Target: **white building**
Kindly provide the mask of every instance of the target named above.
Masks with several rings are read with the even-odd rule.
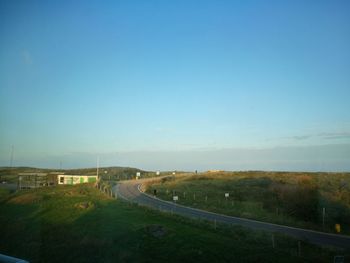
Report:
[[[71,175],[61,174],[57,176],[58,180],[58,184],[70,184],[70,185],[74,184],[85,183],[89,183],[96,182],[98,178],[95,174],[95,176],[79,175]]]

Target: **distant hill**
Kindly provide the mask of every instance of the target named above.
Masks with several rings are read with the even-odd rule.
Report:
[[[66,174],[77,175],[96,175],[98,169],[94,168],[70,169],[49,169],[45,168],[25,167],[0,167],[0,180],[4,180],[11,181],[17,178],[18,173],[49,173],[58,172]],[[139,172],[144,176],[149,176],[154,175],[154,172],[149,171],[145,171],[140,169],[128,167],[99,167],[99,174],[103,179],[110,180],[122,180],[129,179],[136,176],[136,173]]]

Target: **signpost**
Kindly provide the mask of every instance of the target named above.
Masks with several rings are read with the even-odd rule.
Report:
[[[338,233],[342,232],[341,231],[341,225],[339,224],[335,224],[335,231]]]
[[[176,207],[176,203],[178,200],[178,196],[174,195],[173,198],[174,203],[175,201],[175,209]],[[173,210],[172,208],[172,212],[173,214]]]
[[[225,193],[226,202],[227,202],[229,195],[229,193]]]
[[[322,218],[323,229],[324,231],[325,223],[325,207],[323,207]]]
[[[21,190],[21,182],[22,178],[23,177],[19,176],[19,190]]]

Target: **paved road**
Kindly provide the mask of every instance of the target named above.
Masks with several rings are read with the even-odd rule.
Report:
[[[0,188],[8,189],[12,191],[18,190],[17,189],[17,184],[13,183],[0,183]]]
[[[218,214],[202,210],[187,207],[158,199],[150,195],[144,193],[140,190],[143,181],[125,181],[116,185],[113,190],[117,196],[128,201],[136,203],[163,211],[169,211],[183,216],[213,221],[230,224],[235,224],[254,229],[272,232],[280,232],[297,238],[301,240],[306,240],[312,243],[324,246],[332,246],[340,248],[350,249],[350,236],[331,234],[309,230],[268,223],[258,221],[235,217]]]

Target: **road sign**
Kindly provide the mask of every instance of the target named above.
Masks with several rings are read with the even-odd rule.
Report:
[[[138,177],[140,177],[141,173],[139,172],[137,172],[136,175]]]
[[[228,198],[229,197],[229,193],[225,193],[225,198]]]
[[[160,171],[158,171],[157,170],[156,175],[160,175]]]
[[[173,196],[173,201],[178,201],[178,196]]]

